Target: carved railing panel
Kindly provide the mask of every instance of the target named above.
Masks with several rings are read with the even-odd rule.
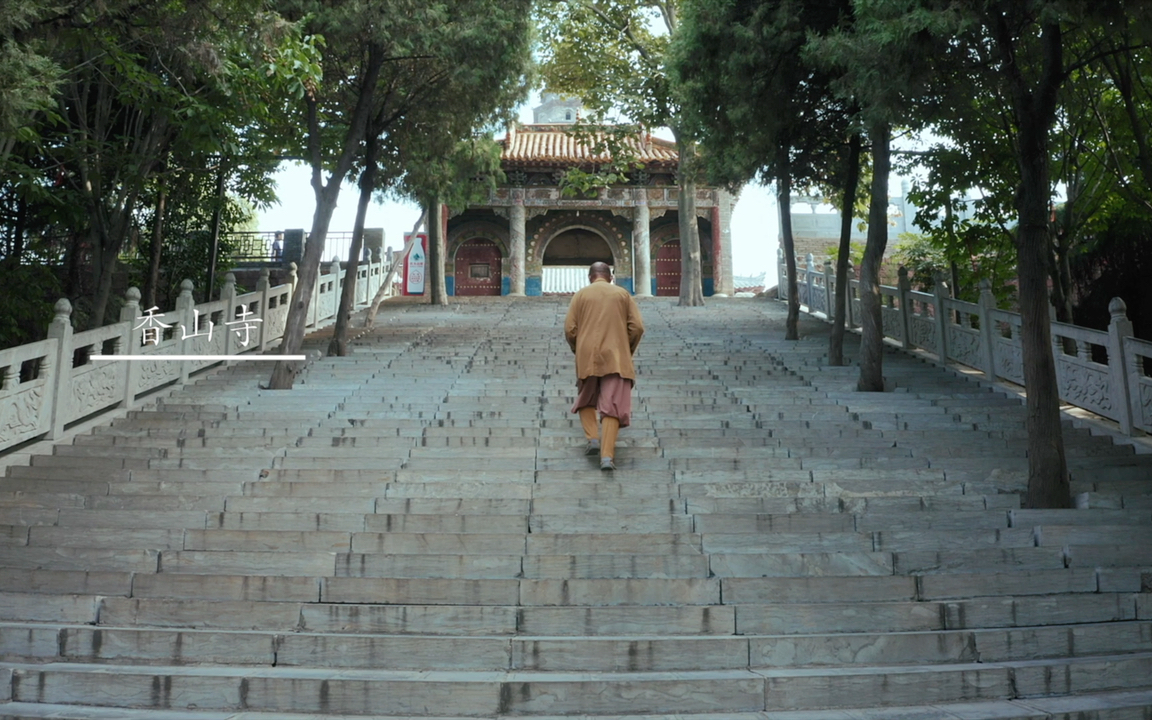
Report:
[[[1152,342],[1130,338],[1126,342],[1124,364],[1129,379],[1130,391],[1133,398],[1133,425],[1147,432],[1152,432]]]
[[[885,336],[902,343],[905,338],[902,312],[903,312],[898,289],[884,286],[880,286],[881,299],[881,313],[882,325]]]
[[[47,431],[51,418],[51,407],[45,402],[52,387],[48,383],[58,345],[56,340],[46,340],[0,351],[0,447],[6,447],[23,442]],[[26,366],[29,371],[36,370],[35,376],[21,381],[21,368]]]
[[[117,404],[124,399],[127,366],[122,362],[96,362],[88,361],[78,366],[67,368],[71,376],[69,384],[65,387],[70,388],[69,397],[57,399],[64,410],[64,422],[70,422]],[[119,346],[126,332],[131,330],[130,323],[122,322],[116,324],[78,333],[72,336],[72,346],[78,359],[87,360],[87,356],[93,354],[106,354],[108,350],[122,352]]]
[[[810,296],[810,302],[811,312],[819,312],[828,315],[826,284],[824,274],[813,272],[808,275],[812,278],[812,282]]]
[[[230,280],[223,291],[227,298],[150,315],[157,325],[139,317],[88,331],[73,333],[69,325],[71,308],[67,301],[57,303],[50,339],[0,351],[0,451],[38,437],[60,431],[67,424],[133,400],[136,396],[182,379],[190,373],[221,362],[207,357],[261,351],[261,341],[270,348],[282,338],[288,316],[293,285],[287,284],[233,296],[234,281]],[[337,269],[321,276],[313,302],[317,325],[336,317],[343,270]],[[359,273],[366,292],[357,291],[360,307],[373,297],[386,276],[382,262],[361,266]],[[94,355],[124,355],[130,353],[145,356],[190,356],[185,360],[93,360]],[[140,295],[134,288],[129,290],[127,307],[140,314],[150,314],[135,307]],[[241,345],[243,325],[248,325],[248,346]],[[142,324],[153,329],[148,338],[143,337]],[[125,387],[131,377],[133,388]]]
[[[1052,323],[1052,331],[1058,388],[1060,399],[1112,419],[1119,419],[1116,402],[1112,395],[1110,366],[1093,360],[1093,346],[1106,353],[1108,333],[1061,323]]]
[[[912,291],[905,281],[902,287],[881,286],[881,315],[885,337],[910,347],[918,348],[938,356],[942,351],[947,353],[945,360],[957,362],[1020,385],[1025,384],[1022,346],[1020,340],[1022,319],[1019,314],[996,309],[990,287],[983,288],[980,305],[948,298],[942,285],[937,294]],[[1058,323],[1052,323],[1053,351],[1060,399],[1119,422],[1122,429],[1137,428],[1152,432],[1152,343],[1131,337],[1132,330],[1123,302],[1116,298],[1110,306],[1112,321],[1107,332]],[[800,301],[809,313],[829,316],[824,285],[830,281],[822,274],[808,284],[809,270],[798,268]],[[861,315],[858,280],[850,283],[849,301],[856,326]],[[781,297],[787,297],[784,288],[785,268],[782,258],[778,264],[781,279]]]
[[[980,331],[952,323],[947,324],[948,331],[947,346],[950,359],[973,368],[982,367],[983,357],[982,339]]]
[[[269,294],[269,301],[264,319],[266,326],[266,337],[271,340],[281,338],[285,329],[289,307],[290,292],[286,291],[280,292],[285,286],[272,288]]]

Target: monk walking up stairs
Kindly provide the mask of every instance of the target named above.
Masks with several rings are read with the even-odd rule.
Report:
[[[852,393],[856,371],[823,365],[824,327],[806,324],[803,342],[782,341],[783,308],[771,302],[713,299],[705,309],[681,309],[660,298],[641,302],[646,324],[630,421],[611,456],[616,473],[601,472],[573,409],[576,363],[564,335],[566,299],[494,299],[442,307],[404,306],[357,342],[351,356],[315,361],[290,391],[258,390],[266,370],[246,362],[205,376],[160,402],[13,466],[0,481],[0,718],[211,720],[323,717],[430,718],[699,718],[703,720],[995,719],[1003,720],[1148,718],[1152,705],[1152,468],[1147,455],[1069,426],[1066,439],[1080,510],[1021,510],[1025,471],[1024,406],[1015,398],[895,352],[884,359],[894,393]]]

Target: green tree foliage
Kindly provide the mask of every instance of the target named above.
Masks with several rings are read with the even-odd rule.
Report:
[[[963,238],[955,200],[974,188],[981,188],[987,212],[1011,204],[1011,220],[1000,225],[1010,233],[1015,252],[1025,374],[1028,389],[1029,487],[1026,503],[1034,507],[1066,507],[1070,503],[1049,322],[1049,278],[1060,290],[1067,284],[1061,280],[1073,238],[1106,203],[1108,192],[1093,164],[1094,133],[1081,131],[1077,116],[1092,104],[1090,96],[1069,102],[1070,81],[1085,68],[1127,56],[1123,38],[1146,34],[1148,3],[1099,2],[1090,4],[1052,0],[1014,0],[947,2],[940,0],[855,0],[856,28],[852,37],[838,38],[820,50],[834,57],[864,59],[860,53],[843,52],[864,49],[890,62],[892,55],[876,51],[894,37],[904,48],[926,43],[933,51],[918,54],[924,91],[913,95],[928,112],[917,113],[952,141],[933,163],[937,174],[926,188],[946,226],[943,233],[957,250],[976,237]],[[880,66],[863,72],[853,63],[845,63],[845,77],[858,92],[901,100],[904,74],[886,66],[887,78],[880,80]],[[1070,189],[1064,238],[1054,233],[1054,185],[1062,179]],[[971,178],[973,183],[961,188],[950,187],[949,178]],[[1053,142],[1053,131],[1062,124],[1059,142]]]
[[[587,156],[600,160],[585,166],[570,167],[565,173],[559,184],[561,194],[566,197],[596,197],[600,191],[613,185],[628,183],[633,172],[644,168],[644,164],[638,158],[637,138],[643,133],[643,127],[629,124],[602,125],[578,119],[569,132],[585,150]]]
[[[680,0],[544,0],[536,5],[541,39],[541,71],[547,88],[559,93],[580,97],[599,124],[619,111],[631,121],[647,127],[669,127],[675,139],[680,160],[678,172],[679,204],[678,209],[681,258],[680,306],[698,306],[703,304],[701,255],[695,208],[695,181],[699,171],[695,159],[695,143],[684,124],[666,67],[671,38],[679,31]],[[576,172],[571,183],[577,187],[590,181]]]
[[[365,156],[366,143],[383,143],[380,156],[395,169],[394,160],[414,148],[444,148],[495,118],[505,116],[525,94],[530,42],[530,0],[457,0],[432,4],[415,0],[361,0],[333,5],[315,0],[284,0],[281,7],[288,17],[304,22],[310,34],[324,37],[321,81],[302,96],[295,115],[304,131],[304,153],[311,165],[316,211],[290,309],[281,352],[295,355],[302,343],[307,310],[331,218],[343,181]],[[276,363],[269,386],[280,389],[291,387],[296,368],[290,363]],[[385,187],[396,179],[384,177]]]
[[[6,138],[5,152],[0,154],[0,223],[3,227],[5,256],[16,263],[55,263],[76,309],[73,317],[99,326],[106,317],[122,255],[131,251],[139,236],[164,229],[162,222],[150,226],[149,209],[160,207],[159,196],[165,195],[169,217],[192,214],[196,209],[180,205],[203,202],[196,173],[208,172],[224,180],[227,187],[256,204],[271,200],[270,158],[284,142],[269,142],[270,137],[287,134],[276,107],[276,95],[291,91],[289,79],[306,74],[299,64],[273,68],[288,50],[302,43],[291,27],[267,12],[258,0],[148,0],[144,2],[57,3],[48,12],[26,14],[21,37],[28,47],[37,47],[59,72],[50,86],[51,109],[23,109],[19,115],[21,126]],[[46,245],[49,252],[31,252],[32,248]]]
[[[859,167],[859,141],[848,141],[854,134],[851,103],[832,93],[830,73],[804,61],[801,54],[810,33],[826,33],[844,22],[850,10],[847,0],[812,3],[795,0],[764,0],[760,2],[738,2],[734,0],[693,0],[684,4],[682,26],[673,43],[670,66],[686,122],[701,140],[711,179],[736,185],[754,177],[776,184],[789,286],[789,309],[786,327],[787,339],[798,339],[799,297],[796,288],[796,261],[790,223],[791,189],[819,184],[829,185],[840,179],[850,185],[848,207],[854,205]]]
[[[53,11],[52,5],[42,0],[0,0],[0,168],[5,161],[19,138],[29,139],[28,118],[34,114],[48,110],[53,106],[55,93],[61,71],[51,58],[42,52],[42,40],[29,32],[31,25]]]

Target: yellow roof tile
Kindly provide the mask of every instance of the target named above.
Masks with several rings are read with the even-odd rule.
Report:
[[[499,142],[503,147],[502,162],[517,164],[560,164],[604,162],[609,159],[608,153],[594,154],[586,141],[571,134],[571,126],[557,125],[524,125],[510,131],[509,136]],[[674,143],[644,134],[635,135],[627,140],[634,149],[638,160],[645,163],[676,164],[678,157]]]

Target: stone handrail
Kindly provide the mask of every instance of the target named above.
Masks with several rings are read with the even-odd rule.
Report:
[[[114,361],[92,360],[92,355],[216,356],[263,352],[282,339],[297,269],[292,263],[289,283],[270,287],[268,269],[263,270],[254,292],[237,294],[234,275],[228,274],[218,300],[194,304],[191,281],[184,280],[175,310],[150,313],[157,323],[145,320],[149,309],[140,307],[140,292],[130,287],[118,323],[74,333],[71,323],[72,306],[66,298],[57,302],[46,340],[0,350],[0,453],[34,439],[57,439],[71,423],[113,410],[133,407],[142,395],[167,385],[186,382],[190,374],[224,361],[209,359]],[[308,329],[315,329],[334,321],[346,272],[335,260],[317,278],[308,317]],[[383,261],[358,264],[355,305],[362,308],[373,298],[386,273]],[[144,342],[144,324],[154,327],[157,342]]]
[[[988,280],[982,281],[980,303],[969,303],[952,298],[947,283],[938,280],[934,293],[912,291],[905,269],[901,268],[899,286],[881,286],[884,339],[900,347],[924,351],[942,362],[960,364],[982,371],[989,380],[1004,380],[1024,385],[1022,350],[1020,338],[1021,315],[998,309]],[[1107,332],[1056,322],[1051,323],[1060,400],[1118,422],[1123,433],[1152,432],[1152,343],[1134,337],[1132,323],[1126,318],[1126,306],[1119,297],[1110,302],[1111,321]],[[802,308],[813,315],[831,321],[835,295],[835,274],[830,260],[819,267],[810,253],[805,261],[797,264],[797,292]],[[847,327],[858,328],[861,312],[858,280],[849,281]],[[779,298],[787,300],[787,269],[782,252],[778,254]]]

